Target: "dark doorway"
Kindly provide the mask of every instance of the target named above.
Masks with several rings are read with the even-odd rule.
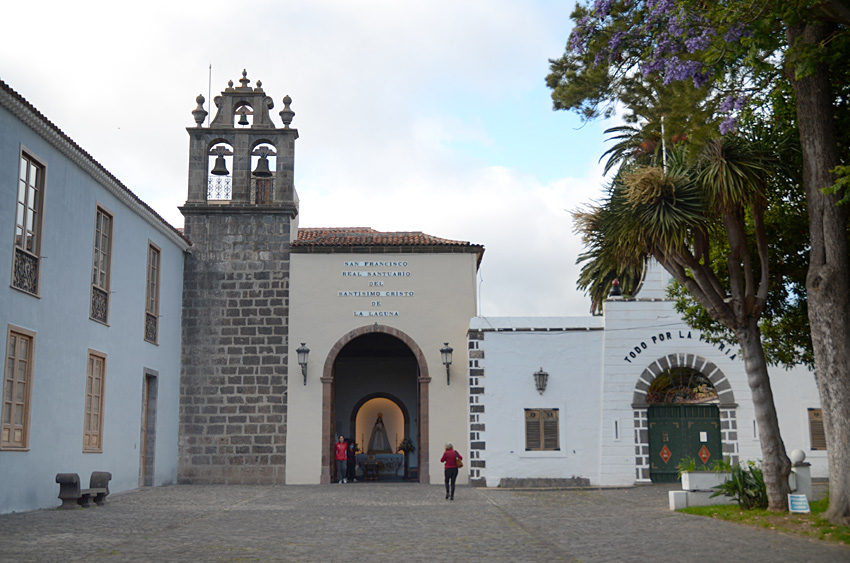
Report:
[[[396,453],[399,444],[407,437],[418,449],[419,433],[418,361],[410,348],[400,339],[386,333],[369,333],[355,338],[341,349],[334,363],[331,417],[333,441],[340,435],[353,439],[358,445],[361,457],[367,454],[374,424],[381,409],[366,416],[364,406],[374,399],[383,400],[387,403],[387,412],[380,412],[389,443],[377,456],[383,460],[381,467],[387,469],[382,476],[387,479],[401,478],[405,471],[405,466],[415,474],[418,466],[418,457],[415,453],[406,459]]]
[[[157,374],[146,371],[144,378],[140,447],[140,486],[154,486],[156,426],[157,382]]]

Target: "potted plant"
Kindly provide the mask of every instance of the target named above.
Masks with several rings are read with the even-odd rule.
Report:
[[[703,464],[698,464],[696,459],[690,457],[686,457],[681,460],[677,467],[681,481],[683,490],[696,491],[712,491],[730,478],[731,472],[731,465],[728,461],[722,460],[715,461],[710,468]]]
[[[403,453],[404,457],[404,478],[406,481],[409,477],[409,463],[408,458],[410,453],[414,452],[416,448],[415,447],[409,437],[405,437],[398,446],[397,451]]]

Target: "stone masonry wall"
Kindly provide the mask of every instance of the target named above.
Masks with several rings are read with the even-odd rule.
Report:
[[[484,380],[485,372],[484,363],[485,353],[483,348],[484,332],[470,332],[468,334],[469,376],[469,423],[470,427],[469,474],[469,482],[471,486],[481,487],[486,486],[486,480],[483,474],[486,468],[486,443],[483,437],[486,430],[485,424],[482,419],[485,412],[484,395]]]
[[[194,245],[185,262],[183,300],[178,481],[184,483],[271,484],[285,482],[286,432],[290,215],[272,209],[193,209],[184,207],[185,233]]]

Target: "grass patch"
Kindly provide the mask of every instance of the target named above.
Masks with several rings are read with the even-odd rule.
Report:
[[[751,526],[764,528],[842,544],[850,546],[850,526],[833,525],[819,516],[828,509],[828,497],[817,501],[810,502],[811,514],[796,514],[771,512],[763,509],[743,510],[736,505],[721,505],[684,508],[681,512],[724,520]]]

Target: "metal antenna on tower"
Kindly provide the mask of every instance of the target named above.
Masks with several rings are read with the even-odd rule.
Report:
[[[211,112],[211,72],[212,66],[210,61],[209,68],[208,93],[207,103],[210,104],[209,107]],[[210,115],[208,111],[207,118],[207,125],[209,128],[210,122]]]

